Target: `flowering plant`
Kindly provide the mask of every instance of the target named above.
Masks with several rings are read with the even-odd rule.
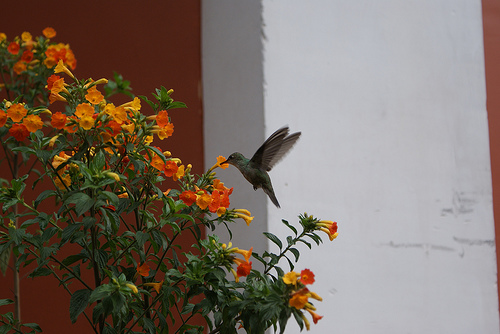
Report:
[[[280,249],[277,253],[265,252],[261,254],[221,242],[216,234],[204,239],[202,230],[224,223],[228,228],[243,221],[249,226],[253,218],[248,210],[230,208],[230,196],[233,190],[216,177],[215,168],[228,168],[223,156],[206,172],[200,175],[192,174],[192,166],[153,144],[155,140],[165,140],[173,135],[172,110],[187,107],[172,98],[173,90],[157,89],[151,99],[131,95],[128,83],[116,74],[114,80],[77,79],[73,72],[77,63],[68,45],[51,43],[56,31],[48,27],[34,42],[28,32],[10,42],[0,33],[0,70],[8,97],[0,103],[0,135],[13,177],[0,188],[2,219],[0,226],[0,256],[4,258],[14,254],[16,271],[21,265],[36,264],[29,277],[52,276],[68,294],[70,301],[69,313],[72,322],[89,321],[95,333],[203,333],[207,327],[210,333],[236,333],[241,326],[249,333],[262,333],[269,327],[284,329],[292,314],[300,327],[310,325],[304,313],[310,313],[315,324],[320,318],[310,300],[322,299],[308,288],[314,281],[314,274],[307,269],[294,273],[294,264],[300,257],[296,244],[303,243],[310,248],[321,241],[318,231],[325,232],[332,241],[337,235],[337,224],[305,214],[299,216],[299,228],[283,220],[291,232],[285,243],[269,232],[264,235]],[[17,175],[20,162],[34,161],[40,169],[33,186],[37,198],[30,203],[25,198],[26,182],[31,172],[21,177]],[[42,331],[37,324],[24,324],[11,311],[0,315],[0,321],[6,329],[21,333]],[[184,234],[191,234],[196,241],[190,249],[179,250],[177,239]],[[129,102],[117,106],[108,100],[116,92],[131,96]],[[49,183],[49,189],[37,193],[36,187],[39,182]],[[203,316],[206,327],[191,322],[197,316]],[[252,268],[252,258],[262,264],[261,272]],[[92,271],[92,281],[85,279],[84,270]],[[9,299],[0,299],[0,306],[15,303]],[[149,109],[149,115],[144,114],[141,99]],[[285,260],[290,270],[286,273],[280,260]],[[63,249],[70,249],[70,255],[60,256]],[[165,183],[176,185],[166,190]],[[54,201],[57,209],[49,210]]]

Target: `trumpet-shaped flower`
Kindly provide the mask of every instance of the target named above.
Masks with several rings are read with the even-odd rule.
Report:
[[[43,123],[40,117],[41,116],[30,114],[32,115],[29,115],[24,118],[22,123],[24,124],[29,132],[33,133],[40,129],[42,129],[43,125]]]
[[[310,313],[313,319],[314,324],[318,324],[316,323],[324,317],[317,314],[311,310],[307,308],[306,307],[306,311]]]
[[[149,283],[145,283],[144,286],[148,286],[153,287],[156,292],[159,293],[160,293],[160,290],[163,284],[163,279],[161,282]]]
[[[316,222],[316,226],[321,227],[318,229],[328,234],[330,241],[333,241],[338,235],[338,231],[337,233],[338,227],[337,222],[335,222],[324,220],[322,220],[317,223]]]
[[[72,78],[72,79],[76,79],[75,78],[73,74],[65,65],[62,59],[59,59],[59,60],[54,70],[54,73],[60,73],[62,72],[66,74]]]
[[[161,140],[165,139],[171,136],[172,136],[174,129],[174,125],[171,123],[167,123],[164,127],[158,130],[157,134],[160,139]]]
[[[26,116],[28,111],[27,110],[24,106],[24,105],[19,103],[15,103],[7,110],[7,114],[10,119],[14,122],[18,123],[19,122]]]

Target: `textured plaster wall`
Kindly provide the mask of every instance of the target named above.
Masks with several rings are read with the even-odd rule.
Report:
[[[392,0],[310,1],[203,1],[203,70],[206,154],[207,167],[218,154],[227,155],[236,150],[250,156],[268,134],[287,123],[293,131],[302,131],[302,137],[294,149],[271,173],[276,194],[282,205],[280,210],[265,200],[265,193],[253,189],[234,169],[217,172],[221,179],[245,193],[232,202],[236,206],[249,208],[255,216],[255,228],[243,226],[235,232],[235,242],[263,247],[260,229],[267,229],[282,237],[288,232],[279,222],[284,218],[295,224],[297,214],[305,211],[325,219],[338,220],[340,237],[311,251],[304,247],[298,269],[308,268],[316,273],[316,283],[310,288],[324,297],[324,301],[317,304],[318,312],[325,316],[310,332],[317,333],[499,333],[496,267],[485,87],[481,5],[479,0],[431,0],[409,1]],[[293,324],[287,333],[299,332]]]

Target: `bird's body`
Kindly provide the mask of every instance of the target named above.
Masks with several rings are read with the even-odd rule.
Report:
[[[253,186],[254,190],[261,188],[269,197],[274,204],[279,208],[280,206],[273,189],[270,177],[268,173],[272,168],[293,146],[300,136],[300,132],[294,133],[289,135],[289,128],[285,126],[273,133],[261,146],[256,152],[251,159],[245,158],[241,153],[237,152],[231,154],[225,162],[237,167],[242,174]]]

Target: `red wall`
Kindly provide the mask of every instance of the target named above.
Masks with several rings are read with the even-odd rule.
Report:
[[[487,106],[489,125],[490,147],[493,190],[493,203],[495,222],[495,233],[497,257],[497,283],[499,280],[498,268],[500,267],[500,246],[498,242],[500,239],[500,130],[500,96],[500,2],[497,0],[482,0],[485,61],[486,87],[487,97]]]
[[[201,77],[200,1],[62,1],[47,0],[21,3],[13,1],[3,3],[0,31],[6,33],[9,40],[27,30],[34,36],[38,36],[45,27],[50,26],[57,30],[56,42],[69,43],[76,56],[78,63],[74,73],[79,78],[91,77],[96,80],[102,77],[112,78],[113,70],[123,75],[125,79],[130,80],[135,94],[150,96],[154,89],[163,86],[174,89],[173,98],[186,103],[189,108],[169,112],[175,127],[174,136],[155,144],[179,157],[183,162],[193,164],[193,173],[201,173],[203,168]],[[69,318],[69,295],[50,278],[29,279],[24,276],[21,283],[22,322],[37,322],[46,333],[62,333],[71,330],[72,334],[92,332],[89,326],[83,317],[72,327]],[[5,277],[0,276],[0,298],[12,298],[12,272]],[[143,111],[147,113],[147,105],[143,102]],[[192,241],[186,241],[187,245],[191,245]],[[3,164],[2,170],[8,168]]]

